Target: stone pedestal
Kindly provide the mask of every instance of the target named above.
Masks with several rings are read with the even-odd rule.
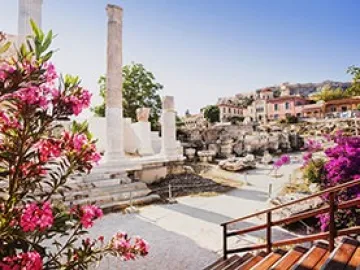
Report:
[[[18,3],[18,44],[20,44],[24,42],[27,35],[33,34],[32,33],[30,22],[30,18],[31,19],[36,23],[39,28],[41,28],[42,18],[42,8],[43,0],[19,0]]]
[[[138,145],[140,144],[140,140],[139,139],[136,135],[133,129],[132,124],[133,126],[132,119],[130,118],[124,118],[123,122],[124,128],[124,150],[126,153],[135,154],[137,153]]]
[[[153,155],[154,151],[152,147],[152,141],[151,126],[150,122],[139,122],[131,124],[133,129],[135,134],[139,141],[138,150],[137,148],[138,153],[140,156],[144,156]]]
[[[162,142],[158,132],[156,131],[152,131],[151,134],[152,147],[154,151],[154,154],[160,154],[162,145]]]
[[[179,155],[179,146],[176,140],[176,113],[174,107],[174,97],[170,96],[164,96],[162,105],[161,126],[162,130],[161,134],[162,142],[162,147],[161,154],[166,158],[170,160],[178,159],[184,157],[181,155]]]

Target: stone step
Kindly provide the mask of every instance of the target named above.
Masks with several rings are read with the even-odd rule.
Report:
[[[116,211],[122,210],[130,206],[130,200],[127,200],[123,201],[117,201],[103,204],[99,204],[99,206],[103,211],[105,213],[110,213]],[[133,206],[145,205],[150,204],[154,202],[160,201],[160,196],[156,194],[152,194],[150,195],[134,198],[132,201]]]
[[[94,188],[102,188],[111,186],[122,185],[120,186],[126,185],[135,184],[135,183],[140,186],[146,187],[146,184],[141,182],[130,182],[126,180],[117,178],[116,179],[112,179],[102,180],[89,182],[69,183],[66,184],[72,188],[72,190],[79,190],[89,188],[93,189]]]
[[[145,191],[149,192],[151,191],[147,188],[146,184],[139,182],[135,183],[118,185],[110,186],[109,186],[98,188],[97,187],[93,188],[86,188],[74,190],[72,190],[65,192],[64,197],[65,197],[65,201],[72,200],[76,200],[89,197],[93,197],[100,196],[118,194],[123,193],[127,193],[137,191]],[[63,198],[63,196],[59,194],[54,197],[58,199]]]
[[[113,202],[120,202],[130,200],[130,192],[121,192],[123,193],[105,195],[95,196],[94,196],[90,193],[88,197],[80,199],[65,201],[65,204],[69,205],[71,204],[78,205],[91,204],[95,204],[99,206],[103,204],[105,204]],[[144,189],[140,190],[133,190],[131,194],[133,198],[134,199],[148,195],[151,191],[148,189]]]

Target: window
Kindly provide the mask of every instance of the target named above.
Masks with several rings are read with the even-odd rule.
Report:
[[[274,104],[274,110],[277,111],[278,111],[278,104]]]
[[[347,106],[342,106],[341,108],[342,112],[346,112],[347,110]]]
[[[231,113],[231,108],[228,108],[228,112]]]
[[[288,110],[290,109],[290,104],[291,103],[287,102],[285,104],[285,109]]]
[[[224,106],[223,111],[223,113],[226,113],[226,108]]]

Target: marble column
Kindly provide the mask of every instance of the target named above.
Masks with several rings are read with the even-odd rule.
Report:
[[[123,84],[122,75],[122,26],[123,10],[119,6],[111,5],[107,5],[108,25],[107,50],[107,73],[106,78],[107,82],[106,103],[106,116],[107,140],[106,161],[111,163],[121,161],[125,159],[124,150],[123,110],[122,105],[122,82]]]
[[[162,102],[161,128],[162,147],[161,154],[167,158],[171,159],[179,157],[178,148],[178,144],[176,140],[176,112],[174,108],[174,97],[170,96],[164,96]]]
[[[30,23],[30,19],[31,19],[37,24],[39,28],[41,28],[42,18],[42,8],[43,0],[19,0],[18,3],[18,42],[21,43],[25,40],[26,36],[32,34],[31,26]]]

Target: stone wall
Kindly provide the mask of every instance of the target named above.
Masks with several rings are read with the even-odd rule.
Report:
[[[210,154],[215,153],[216,158],[227,158],[237,156],[242,157],[248,154],[262,155],[266,151],[273,153],[279,153],[299,150],[303,145],[303,140],[296,130],[290,128],[286,129],[279,127],[262,127],[250,125],[230,125],[226,126],[215,126],[207,128],[197,129],[183,129],[179,137],[185,150],[185,155],[190,156],[189,160],[201,157],[206,153]]]

